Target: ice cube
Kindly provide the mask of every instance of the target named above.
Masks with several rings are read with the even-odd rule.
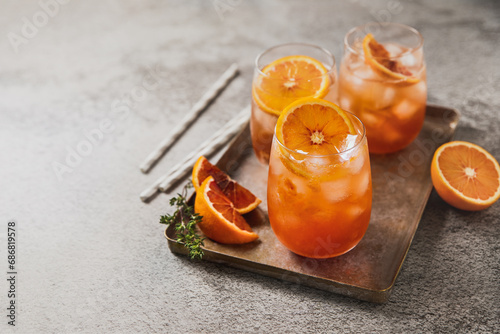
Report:
[[[309,182],[306,178],[298,177],[292,179],[292,182],[295,187],[296,191],[297,194],[300,195],[302,194],[307,195],[310,190],[309,185],[308,187]]]
[[[408,68],[416,67],[417,65],[417,60],[414,54],[407,54],[403,56],[399,60],[401,64],[402,65]]]
[[[394,115],[401,121],[406,122],[410,121],[414,116],[418,110],[419,106],[409,100],[405,99],[394,107],[393,108],[392,110]]]
[[[331,173],[331,169],[334,164],[332,157],[328,156],[323,157],[315,156],[309,156],[304,163],[308,175],[314,178]]]
[[[348,178],[342,178],[331,181],[323,182],[321,184],[321,191],[323,195],[329,202],[336,203],[345,199],[349,196],[349,190],[350,182]]]
[[[356,134],[357,135],[354,135],[348,134],[345,139],[345,150],[351,149],[352,148],[357,144],[360,139],[360,136]]]
[[[369,187],[370,180],[370,176],[369,173],[362,173],[357,176],[352,178],[352,185],[353,193],[356,197],[360,198],[361,197],[365,194]]]
[[[420,50],[415,50],[411,53],[405,55],[400,58],[400,63],[404,66],[408,68],[413,72],[416,71],[422,66],[423,62],[423,56],[422,49],[418,49]]]
[[[311,156],[307,158],[307,162],[308,168],[309,170],[309,167],[314,168],[314,167],[319,168],[325,167],[330,165],[331,163],[330,159],[327,157],[313,156]]]
[[[359,115],[360,118],[367,128],[370,128],[375,129],[379,127],[384,123],[386,116],[385,116],[380,113],[375,113],[369,110],[365,110],[361,115]]]
[[[348,134],[342,144],[342,147],[338,147],[342,161],[349,161],[353,156],[357,154],[357,150],[350,150],[356,146],[361,138],[359,135],[354,135]]]
[[[355,104],[353,99],[349,97],[345,96],[341,96],[343,97],[340,97],[340,103],[339,103],[342,109],[353,112],[354,110],[353,108],[354,104]]]
[[[364,65],[360,66],[353,70],[353,75],[364,80],[378,80],[380,76],[379,74],[374,71],[371,67],[366,64],[362,64]]]
[[[391,57],[396,57],[402,54],[408,50],[408,49],[399,45],[391,43],[384,43],[383,45],[388,52],[389,52]]]
[[[350,174],[358,174],[361,170],[363,167],[365,163],[365,158],[363,154],[360,153],[362,152],[358,152],[358,155],[354,157],[353,158],[352,156],[348,166]]]
[[[357,55],[355,54],[351,54],[347,56],[347,57],[344,64],[346,64],[350,71],[354,71],[364,66],[365,66],[364,61],[364,60]]]
[[[360,216],[360,215],[367,209],[361,206],[357,205],[352,204],[354,205],[349,205],[345,207],[343,211],[344,213],[348,218],[348,220],[354,220]]]
[[[381,83],[379,84],[374,84],[373,87],[374,88],[371,92],[371,97],[373,102],[371,107],[375,110],[382,110],[390,107],[394,102],[396,95],[396,90]]]
[[[365,87],[365,83],[363,79],[358,77],[357,76],[350,73],[347,73],[340,81],[340,87],[339,91],[341,92],[345,90],[349,92],[349,95],[352,95],[356,96],[357,92],[364,89]],[[338,95],[342,95],[342,93]]]

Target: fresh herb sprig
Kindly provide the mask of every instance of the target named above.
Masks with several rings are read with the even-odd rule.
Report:
[[[191,182],[184,186],[182,192],[175,197],[171,198],[169,202],[171,206],[175,206],[176,210],[173,214],[161,216],[160,223],[170,226],[170,225],[174,224],[178,242],[182,243],[188,249],[190,259],[200,259],[203,257],[204,253],[201,247],[204,245],[204,238],[199,235],[196,230],[196,224],[202,220],[202,216],[194,212],[194,207],[187,204],[187,194],[189,189],[193,187]]]

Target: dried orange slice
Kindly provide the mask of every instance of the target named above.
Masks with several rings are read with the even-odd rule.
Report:
[[[490,206],[500,198],[500,168],[496,159],[489,153],[479,146],[471,143],[460,141],[454,141],[442,145],[436,151],[432,160],[431,171],[432,181],[435,188],[441,198],[451,205],[459,209],[472,211],[476,211],[484,209]]]
[[[233,204],[224,194],[217,184],[212,176],[208,176],[203,182],[196,192],[195,207],[195,212],[203,216],[202,221],[198,223],[198,226],[207,237],[217,242],[227,244],[241,244],[251,242],[257,239],[258,235],[253,232],[251,228],[242,216],[238,213]]]
[[[344,110],[335,104],[325,100],[310,97],[301,99],[287,106],[277,121],[276,130],[277,139],[286,147],[294,151],[312,155],[327,155],[340,152],[346,149],[346,143],[347,135],[355,135],[356,133],[353,125]]]
[[[365,61],[375,70],[394,79],[403,80],[409,83],[416,83],[420,80],[413,75],[409,69],[392,58],[390,54],[383,45],[377,42],[372,34],[367,34],[363,40],[363,49],[365,57]]]
[[[328,71],[322,63],[312,57],[301,55],[294,55],[281,58],[264,67],[252,86],[252,95],[258,106],[263,110],[269,113],[279,116],[285,107],[296,100],[301,98],[310,96],[320,98],[326,96],[330,82],[328,75]]]
[[[192,181],[195,189],[198,189],[207,177],[212,176],[215,180],[217,184],[225,195],[233,204],[235,209],[241,214],[248,213],[257,207],[262,201],[253,194],[253,193],[232,179],[225,173],[217,167],[209,162],[205,157],[200,156],[193,168],[192,175]]]

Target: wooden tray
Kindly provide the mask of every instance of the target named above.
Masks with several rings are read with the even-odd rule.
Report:
[[[419,137],[407,148],[395,154],[370,156],[372,172],[373,192],[373,203],[370,224],[364,237],[354,249],[342,256],[325,260],[317,260],[299,256],[289,251],[276,239],[270,226],[267,214],[266,190],[267,184],[267,167],[260,164],[253,153],[248,126],[237,136],[217,163],[218,167],[225,171],[263,200],[259,207],[245,217],[256,233],[260,236],[259,240],[249,244],[235,246],[218,244],[206,238],[204,260],[220,263],[294,283],[301,284],[353,297],[358,299],[380,303],[388,300],[393,286],[407,253],[432,189],[430,166],[435,149],[442,144],[451,140],[459,119],[458,110],[428,104],[424,125]],[[170,250],[175,253],[187,254],[186,249],[175,240],[175,232],[172,225],[164,231]],[[192,194],[190,201],[195,200]]]

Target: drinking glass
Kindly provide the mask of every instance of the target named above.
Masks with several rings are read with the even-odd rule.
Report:
[[[289,104],[300,98],[312,96],[337,103],[337,74],[334,56],[327,50],[315,45],[300,43],[291,43],[272,47],[257,56],[255,63],[254,74],[252,85],[252,112],[250,125],[253,148],[256,155],[261,163],[268,164],[274,129],[280,113]],[[306,71],[298,73],[294,71],[289,71],[279,78],[272,77],[262,71],[271,63],[289,56],[305,56],[313,58],[324,66],[326,73],[319,75],[309,75]],[[326,81],[325,87],[315,94],[301,87],[308,87],[319,81]],[[272,85],[273,91],[269,91],[262,83],[265,78]]]
[[[356,135],[351,135],[350,144],[345,150],[325,155],[313,155],[289,149],[274,136],[270,155],[267,196],[269,220],[274,233],[282,244],[294,253],[311,258],[330,258],[346,253],[358,244],[364,235],[369,224],[372,202],[372,189],[369,153],[363,124],[355,115],[345,112],[354,126]]]
[[[415,29],[405,25],[393,23],[371,23],[354,28],[347,33],[344,40],[344,52],[339,75],[339,104],[343,109],[351,111],[359,117],[366,127],[369,148],[371,153],[390,153],[398,151],[410,144],[418,135],[423,125],[425,115],[427,95],[426,72],[423,50],[423,39],[420,33]],[[365,36],[370,33],[388,52],[384,55],[376,54],[366,55],[363,43]]]

